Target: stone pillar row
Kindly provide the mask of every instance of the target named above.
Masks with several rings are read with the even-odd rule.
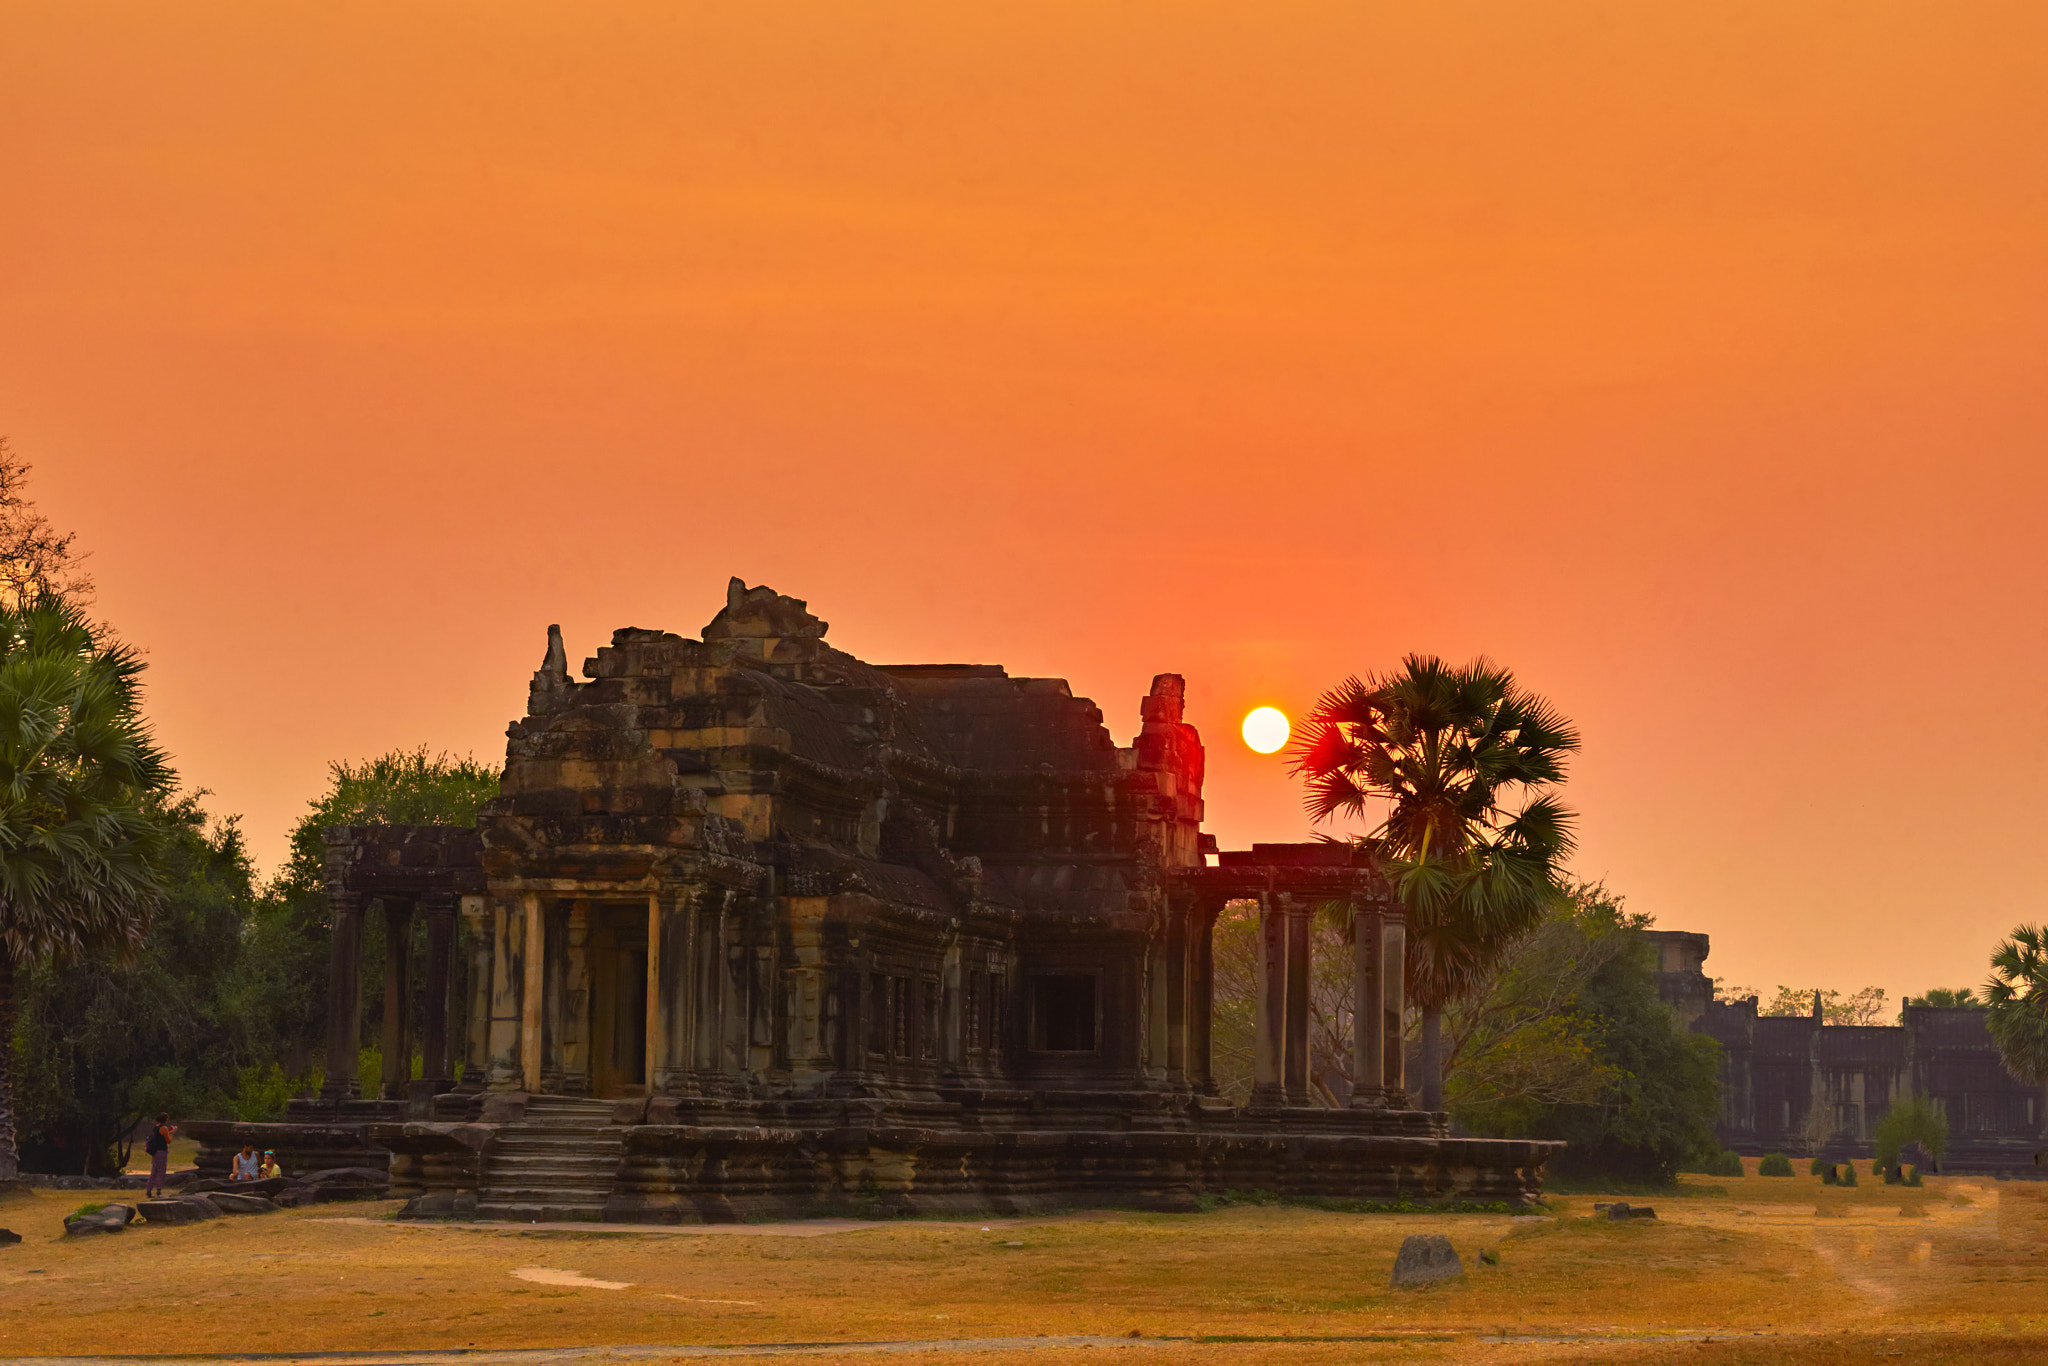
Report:
[[[437,1091],[452,1088],[456,1080],[449,1035],[449,1003],[456,963],[456,898],[451,894],[429,894],[418,902],[394,897],[378,899],[386,931],[383,969],[384,1009],[379,1036],[383,1058],[379,1091],[385,1099],[402,1099],[407,1095],[413,1046],[417,1039],[423,1055],[423,1079]],[[331,919],[326,1066],[323,1096],[335,1101],[357,1097],[360,1088],[357,1072],[361,1033],[361,939],[367,899],[352,890],[329,888]],[[414,919],[424,913],[427,933],[426,992],[421,1020],[413,1020],[412,940]],[[473,962],[486,958],[491,945],[480,932]],[[483,898],[464,898],[477,904],[471,918],[481,931]],[[484,982],[490,977],[487,963],[480,975]]]
[[[1290,893],[1269,891],[1258,896],[1260,910],[1252,1104],[1262,1106],[1310,1104],[1310,923],[1314,904]],[[1350,906],[1353,928],[1353,1010],[1352,1105],[1362,1107],[1405,1103],[1401,1034],[1404,1004],[1405,924],[1398,904],[1370,902],[1355,897]],[[1205,1034],[1200,1045],[1206,1059],[1208,1041]]]
[[[456,960],[456,897],[429,895],[417,906],[394,898],[382,901],[386,932],[383,1095],[403,1098],[416,1022],[410,1019],[411,926],[415,913],[426,916],[428,992],[418,1029],[426,1078],[436,1091],[452,1086],[586,1091],[590,1084],[590,903],[525,895],[515,898],[461,897],[461,914],[471,930],[468,1020],[459,1079],[449,1035],[449,997]],[[753,954],[729,946],[737,895],[701,884],[649,895],[644,1084],[659,1094],[740,1088],[756,1045]],[[1309,985],[1310,901],[1282,892],[1261,893],[1253,1099],[1259,1105],[1305,1105],[1310,1098]],[[1213,924],[1222,902],[1178,897],[1170,905],[1153,981],[1153,1066],[1168,1083],[1212,1095]],[[1400,1045],[1406,929],[1397,905],[1353,900],[1354,1105],[1397,1103],[1404,1084]],[[355,1096],[364,897],[331,890],[332,923],[326,1097]]]

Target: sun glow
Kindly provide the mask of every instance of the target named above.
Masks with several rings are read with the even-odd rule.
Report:
[[[1251,711],[1244,718],[1241,729],[1244,742],[1254,751],[1264,754],[1274,753],[1286,744],[1291,732],[1290,722],[1284,713],[1271,706],[1262,706]]]

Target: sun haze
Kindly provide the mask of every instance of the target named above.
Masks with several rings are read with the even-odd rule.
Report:
[[[555,621],[576,666],[621,625],[697,632],[734,574],[807,599],[863,659],[986,661],[1072,680],[1127,744],[1150,677],[1179,671],[1209,750],[1207,817],[1225,844],[1307,838],[1297,783],[1230,739],[1246,696],[1307,697],[1415,651],[1501,660],[1578,724],[1579,865],[1665,925],[1713,935],[1712,974],[1905,990],[1979,979],[1992,940],[2041,910],[2031,856],[2048,809],[2043,507],[2048,295],[2048,10],[2036,4],[1671,3],[842,5],[109,3],[10,7],[0,19],[0,428],[36,467],[33,496],[92,553],[101,613],[148,652],[151,711],[186,780],[244,826],[268,866],[332,761],[422,744],[496,760]]]

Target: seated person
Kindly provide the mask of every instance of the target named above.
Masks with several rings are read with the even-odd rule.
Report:
[[[233,1160],[229,1181],[249,1181],[257,1178],[259,1162],[252,1145],[246,1145]]]
[[[281,1176],[282,1172],[280,1167],[276,1160],[274,1151],[266,1150],[258,1167],[258,1179],[268,1179]]]

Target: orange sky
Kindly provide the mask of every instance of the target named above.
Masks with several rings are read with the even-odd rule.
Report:
[[[1233,733],[1251,704],[1298,710],[1333,681],[1417,650],[1497,656],[1583,725],[1581,866],[1669,926],[1712,933],[1711,970],[1738,982],[1923,987],[1980,980],[1994,938],[2047,912],[2038,871],[2048,739],[2044,418],[2048,418],[2048,9],[2033,3],[972,4],[804,3],[0,4],[0,430],[37,466],[34,494],[92,549],[103,611],[151,654],[152,710],[187,779],[241,813],[267,865],[330,760],[421,742],[495,757],[555,620],[579,660],[620,624],[697,631],[734,573],[810,600],[840,646],[872,660],[979,660],[1069,677],[1127,742],[1150,675],[1180,670],[1211,751],[1210,822],[1226,844],[1303,836],[1295,788]]]

